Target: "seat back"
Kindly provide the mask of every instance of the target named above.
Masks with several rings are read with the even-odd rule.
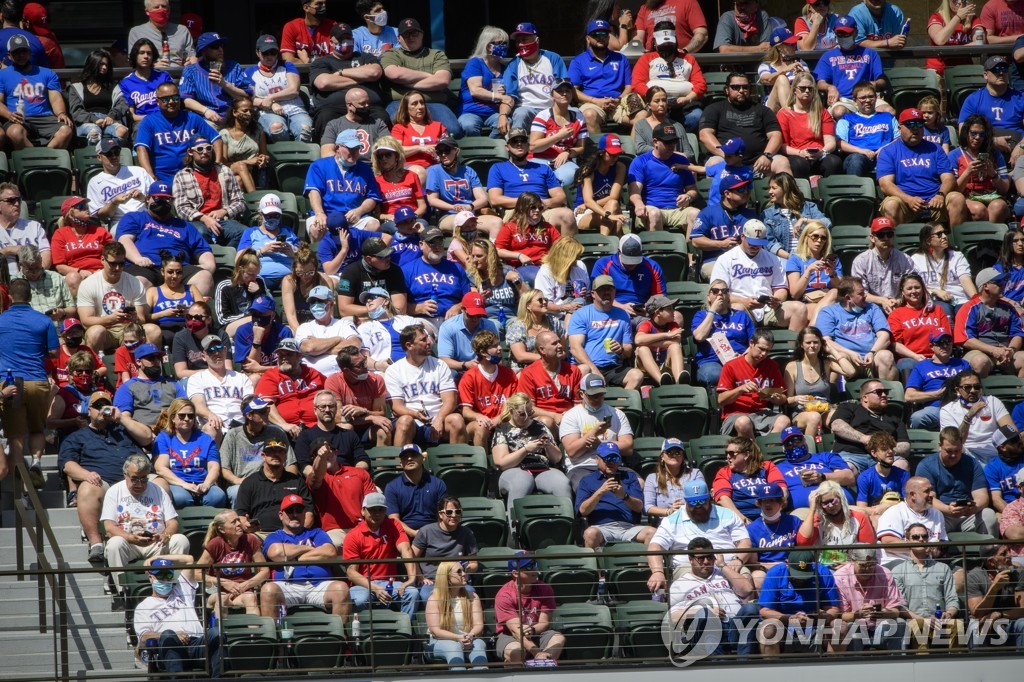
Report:
[[[340,616],[318,612],[290,613],[286,619],[288,627],[294,631],[290,645],[293,662],[297,668],[305,670],[339,668],[344,664],[345,646],[344,626]]]
[[[555,624],[555,629],[562,633],[566,639],[564,658],[573,661],[594,660],[610,658],[614,638],[614,629],[612,625],[611,612],[607,606],[571,603],[559,606],[555,609],[552,620]]]
[[[615,387],[608,387],[605,397],[605,404],[609,405],[622,411],[629,421],[634,434],[642,433],[643,417],[642,399],[638,390]]]
[[[372,477],[375,484],[383,491],[388,482],[401,475],[401,465],[398,455],[402,448],[395,446],[376,446],[365,450],[371,462]]]
[[[462,444],[442,444],[430,448],[427,453],[426,463],[430,471],[444,482],[450,494],[457,497],[466,496],[483,496],[486,492],[488,477],[488,465],[486,453],[482,447]]]
[[[242,614],[228,614],[221,619],[222,648],[224,665],[234,673],[259,673],[273,668],[277,655],[277,635],[274,621],[271,617]]]
[[[553,495],[531,495],[514,500],[512,510],[512,516],[520,546],[534,550],[541,549],[550,545],[569,544],[571,540],[574,520],[574,510],[571,502],[566,498]]]
[[[650,602],[651,593],[647,586],[647,582],[651,575],[651,570],[645,558],[636,556],[634,552],[630,557],[616,552],[616,547],[606,548],[598,557],[600,569],[605,573],[607,583],[612,594],[621,602],[637,600]]]
[[[496,547],[503,548],[507,540],[508,525],[504,503],[499,499],[492,499],[485,497],[460,497],[463,513],[461,523],[472,531],[479,547]]]
[[[621,603],[613,609],[614,621],[619,632],[622,657],[647,661],[664,660],[667,653],[662,635],[663,622],[667,613],[667,603],[648,600]]]
[[[688,385],[668,385],[653,388],[649,394],[655,421],[655,433],[662,436],[678,438],[685,441],[700,437],[706,430],[710,410],[706,391],[702,388]]]
[[[358,645],[364,663],[375,670],[400,668],[407,665],[411,662],[414,644],[411,620],[407,614],[388,610],[370,608],[360,614],[361,631]]]

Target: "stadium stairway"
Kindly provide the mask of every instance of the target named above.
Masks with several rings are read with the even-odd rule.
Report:
[[[111,596],[103,591],[107,580],[101,573],[70,574],[66,581],[69,669],[72,679],[102,672],[129,672],[134,670],[134,656],[127,646],[123,612],[111,610]],[[13,682],[21,678],[53,679],[57,663],[55,656],[55,604],[52,592],[46,587],[48,632],[40,634],[38,619],[37,584],[33,578],[19,582],[14,577],[2,576],[0,580],[0,629],[5,634],[0,641],[0,658],[3,662],[3,679]],[[56,470],[57,454],[45,454],[42,461],[47,486],[38,493],[67,566],[71,568],[89,568],[86,545],[81,538],[81,528],[75,508],[65,508],[64,494],[60,489]],[[0,571],[16,571],[15,534],[16,521],[13,506],[13,477],[0,481],[0,499],[2,503],[2,526],[0,530]],[[26,568],[36,568],[34,549],[27,532],[23,531]],[[47,549],[46,557],[51,563],[55,561],[52,551]]]

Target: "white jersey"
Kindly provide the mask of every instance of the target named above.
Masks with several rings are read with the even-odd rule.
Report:
[[[784,263],[776,256],[770,253],[764,248],[760,249],[754,258],[750,258],[743,250],[741,246],[736,246],[722,254],[715,262],[709,281],[721,280],[726,283],[733,294],[749,298],[757,298],[761,296],[772,296],[774,289],[787,289]],[[765,308],[750,311],[759,323],[764,318]]]
[[[604,419],[609,419],[609,426],[599,437],[600,442],[613,442],[622,436],[633,436],[631,425],[623,412],[605,403],[596,413],[589,412],[583,404],[576,405],[565,412],[559,426],[559,439],[563,441],[566,435],[579,435],[585,437],[597,429]],[[596,469],[596,448],[578,454],[575,458],[565,457],[566,471],[570,471],[576,468]]]
[[[121,166],[117,174],[113,175],[102,171],[90,179],[87,190],[87,196],[90,212],[94,214],[111,201],[114,197],[134,190],[138,190],[145,194],[154,180],[143,168],[136,166]],[[110,221],[112,232],[121,218],[128,213],[144,209],[145,205],[143,201],[136,199],[132,199],[124,203],[117,205]]]
[[[394,339],[391,332],[381,321],[369,320],[359,325],[357,330],[363,344],[369,351],[371,359],[378,363],[389,360],[394,361],[393,352]],[[396,337],[406,327],[413,324],[419,324],[421,321],[413,317],[404,315],[397,315],[393,319],[391,326]]]
[[[570,303],[574,298],[581,298],[586,299],[589,291],[589,283],[590,279],[585,266],[580,260],[570,270],[566,282],[562,283],[556,281],[547,263],[540,267],[535,278],[534,288],[540,291],[546,297],[549,302],[559,305]]]
[[[253,95],[257,98],[263,98],[288,88],[288,70],[283,65],[279,65],[272,74],[268,74],[257,67],[252,69],[250,77],[253,87]],[[283,107],[285,117],[306,113],[301,96],[297,95],[288,99],[280,99],[275,102]]]
[[[960,278],[965,275],[971,276],[969,264],[963,254],[957,251],[950,251],[948,265],[944,263],[942,259],[934,260],[926,254],[916,253],[911,256],[915,271],[924,279],[925,285],[929,290],[938,289],[944,290],[953,297],[953,305],[958,306],[968,301],[970,297],[963,287]],[[941,281],[945,269],[945,282]]]
[[[136,607],[133,622],[136,635],[148,632],[160,633],[166,630],[177,632],[183,632],[192,637],[201,637],[205,635],[205,631],[196,611],[195,600],[199,585],[188,580],[183,573],[179,573],[178,581],[170,595],[165,599],[154,596],[147,597]]]
[[[886,509],[879,518],[877,524],[877,536],[880,541],[885,537],[893,538],[899,541],[906,541],[905,534],[907,527],[913,523],[919,523],[927,527],[930,542],[943,542],[947,540],[944,515],[932,506],[927,507],[924,514],[920,514],[912,509],[903,501]],[[883,560],[895,557],[909,557],[910,549],[893,550],[885,551],[885,544],[881,544]]]
[[[241,402],[244,397],[254,393],[254,387],[248,376],[229,369],[222,380],[207,369],[190,376],[187,382],[187,394],[190,399],[197,395],[202,395],[210,412],[221,418],[224,424],[221,431],[225,432],[231,427],[231,422],[242,423]]]
[[[144,290],[138,279],[124,272],[116,284],[110,284],[105,278],[101,269],[88,277],[79,286],[76,305],[80,307],[85,306],[93,307],[95,315],[102,316],[109,315],[119,310],[146,305]]]
[[[386,369],[384,376],[388,399],[401,399],[408,410],[420,410],[432,419],[439,414],[442,406],[441,394],[445,392],[456,392],[457,390],[450,368],[441,360],[428,356],[419,367],[415,367],[405,357]]]
[[[28,244],[35,245],[40,252],[52,250],[45,231],[40,223],[34,220],[19,218],[10,229],[0,228],[0,248],[5,249],[12,246],[20,246]],[[20,271],[16,255],[7,255],[9,272],[12,278],[19,275]]]
[[[672,581],[669,594],[669,608],[671,612],[684,611],[692,607],[701,605],[720,608],[729,619],[736,616],[741,606],[740,601],[728,580],[721,572],[719,568],[715,567],[711,576],[706,579],[702,579],[688,572],[676,580]]]
[[[299,346],[307,339],[346,339],[360,336],[349,318],[344,319],[332,319],[329,325],[323,325],[314,320],[301,324],[294,335]],[[315,356],[303,353],[303,363],[313,367],[322,373],[325,377],[340,372],[334,352]]]
[[[126,480],[112,485],[104,496],[100,521],[113,521],[125,532],[135,534],[147,531],[155,535],[163,535],[167,522],[178,517],[169,494],[154,483],[149,481],[144,492],[138,498],[130,493]]]

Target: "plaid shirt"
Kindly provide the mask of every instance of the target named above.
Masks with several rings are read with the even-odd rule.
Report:
[[[198,221],[201,215],[200,209],[205,202],[199,183],[192,168],[187,166],[175,174],[173,185],[174,205],[177,213],[180,218],[191,221]],[[246,207],[242,190],[233,173],[227,165],[215,164],[222,192],[220,208],[228,210],[228,218],[237,219],[244,214]]]
[[[34,281],[28,279],[32,294],[31,307],[39,312],[43,313],[54,308],[65,308],[75,306],[75,300],[66,284],[63,276],[51,270],[43,270],[39,279]]]

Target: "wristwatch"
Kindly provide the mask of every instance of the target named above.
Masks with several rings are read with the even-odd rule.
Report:
[[[764,152],[760,155],[766,157],[769,161],[773,160],[773,159],[775,155],[771,153],[765,152]]]

